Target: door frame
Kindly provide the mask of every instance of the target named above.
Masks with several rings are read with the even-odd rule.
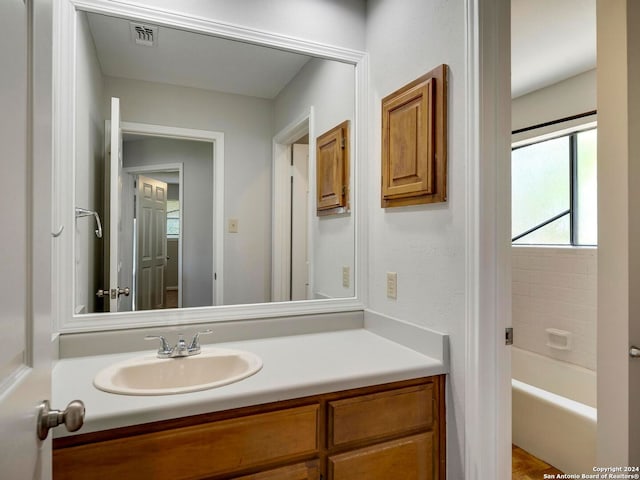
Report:
[[[213,261],[212,270],[214,274],[212,294],[212,305],[224,305],[224,299],[224,133],[220,132],[185,128],[161,125],[147,124],[121,121],[121,128],[123,135],[128,133],[155,137],[206,142],[213,144],[212,154],[213,174],[212,182],[213,194]],[[180,192],[181,212],[182,216],[182,183]],[[182,249],[180,244],[180,258],[182,260]],[[178,295],[182,293],[181,287]],[[181,168],[181,180],[183,172]]]
[[[290,162],[291,144],[306,134],[309,134],[309,173],[308,177],[309,185],[315,185],[315,140],[314,107],[311,106],[297,118],[277,133],[272,140],[272,263],[271,301],[289,301],[284,297],[289,288],[290,280],[290,258],[289,239],[291,202],[289,191],[291,169]],[[314,272],[312,222],[310,220],[307,226],[307,249],[309,253],[308,292],[313,292],[313,284]],[[309,202],[308,209],[308,220],[314,218],[313,211],[313,202]]]
[[[640,344],[640,303],[635,296],[639,279],[639,258],[635,244],[640,234],[640,226],[637,208],[640,199],[635,182],[640,175],[637,165],[640,142],[638,138],[639,96],[637,85],[640,69],[640,58],[635,48],[639,37],[638,31],[632,27],[640,16],[640,9],[637,2],[629,0],[597,0],[597,59],[598,158],[606,161],[607,168],[598,167],[598,211],[610,213],[598,217],[598,255],[597,390],[598,412],[597,445],[597,465],[637,466],[640,461],[640,415],[633,403],[638,401],[634,394],[640,389],[640,359],[630,357],[630,346]]]
[[[506,479],[511,477],[511,351],[505,344],[505,328],[511,326],[511,254],[510,229],[511,219],[510,140],[511,136],[510,27],[510,0],[467,0],[465,9],[466,31],[466,154],[467,162],[466,183],[467,239],[466,265],[465,366],[459,367],[465,371],[464,416],[464,471],[466,480]]]
[[[183,163],[172,163],[168,164],[146,165],[145,166],[127,167],[122,170],[129,175],[146,174],[150,172],[178,172],[179,178],[179,209],[181,222],[183,218]],[[183,253],[183,230],[181,225],[178,241],[178,308],[182,307],[183,290],[182,281]],[[135,294],[135,289],[132,284],[132,294]],[[214,259],[214,269],[215,267],[215,257]],[[214,224],[215,226],[215,217]]]

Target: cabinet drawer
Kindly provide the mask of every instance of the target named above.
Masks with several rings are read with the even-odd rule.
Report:
[[[270,463],[314,455],[318,450],[318,404],[198,425],[73,447],[54,450],[54,476],[55,480],[74,479],[159,479],[192,479],[229,473]]]
[[[387,480],[391,479],[414,480],[431,480],[435,479],[433,452],[433,432],[425,433],[388,442],[329,457],[328,468],[328,480]]]
[[[316,459],[305,463],[301,463],[276,469],[235,478],[234,480],[317,480],[320,478],[319,473],[319,463]]]
[[[329,447],[342,446],[361,441],[384,438],[393,435],[424,429],[430,429],[433,423],[434,395],[433,383],[405,388],[329,402],[328,407],[329,426],[328,439]]]

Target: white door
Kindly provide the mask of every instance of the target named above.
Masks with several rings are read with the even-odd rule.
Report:
[[[597,465],[602,466],[640,466],[640,358],[630,356],[630,346],[640,347],[640,190],[638,186],[640,179],[640,43],[640,3],[635,0],[597,0],[597,35],[598,171],[598,346],[598,452]],[[640,473],[631,471],[630,476]]]
[[[308,183],[308,168],[309,146],[302,144],[293,144],[292,163],[291,226],[291,300],[308,300],[309,274],[308,247],[308,196],[309,192]]]
[[[119,286],[134,287],[134,228],[135,206],[135,175],[124,172],[121,177],[123,182],[122,185],[122,192],[120,209],[121,213],[121,226],[118,244],[119,265],[118,282]],[[134,311],[133,301],[134,295],[133,292],[129,295],[120,295],[118,306],[118,311]]]
[[[137,233],[136,288],[136,309],[140,310],[159,309],[164,308],[166,258],[167,254],[166,245],[166,220],[167,184],[163,182],[138,174],[137,189],[137,211],[136,215]]]
[[[122,222],[123,163],[122,148],[123,143],[120,122],[120,105],[119,98],[111,97],[111,109],[109,143],[109,304],[111,313],[126,310],[124,297],[128,295],[124,293],[125,288],[130,288],[130,284],[125,286],[126,278],[121,257],[120,246],[123,242],[126,229]]]
[[[50,479],[51,446],[50,438],[42,443],[36,436],[37,407],[41,401],[51,397],[51,300],[47,293],[50,289],[51,215],[51,201],[50,178],[51,168],[43,157],[31,155],[29,145],[41,145],[46,139],[27,134],[33,124],[28,102],[28,26],[32,2],[20,0],[1,0],[0,5],[0,29],[2,36],[0,43],[0,103],[3,113],[0,117],[0,176],[3,184],[0,190],[0,217],[5,228],[0,236],[0,270],[2,274],[0,282],[0,336],[2,343],[0,352],[0,477],[8,479]],[[46,288],[41,293],[35,286]],[[70,235],[71,228],[63,232]],[[29,185],[34,188],[31,196]]]

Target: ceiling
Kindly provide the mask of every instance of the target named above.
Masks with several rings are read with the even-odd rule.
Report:
[[[103,75],[127,78],[220,91],[269,99],[274,99],[311,57],[284,51],[159,26],[156,47],[135,45],[128,20],[91,13],[87,14]],[[596,0],[511,0],[511,26],[512,98],[517,97],[595,68],[596,64]]]
[[[269,99],[274,99],[311,57],[283,51],[165,27],[158,27],[157,45],[152,47],[135,44],[129,20],[91,13],[87,13],[90,29],[96,48],[98,59],[104,75],[199,88]]]
[[[511,0],[511,51],[512,73],[512,97],[514,98],[568,78],[596,67],[596,0]]]

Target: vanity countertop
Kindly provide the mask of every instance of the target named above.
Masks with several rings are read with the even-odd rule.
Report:
[[[62,427],[54,430],[54,437],[61,437],[248,406],[373,385],[447,373],[446,364],[441,360],[423,354],[364,329],[356,329],[203,345],[203,350],[222,348],[245,350],[256,354],[263,359],[263,368],[252,376],[239,382],[208,390],[181,394],[154,396],[132,396],[106,393],[93,386],[93,377],[104,367],[123,360],[151,353],[147,351],[71,358],[59,360],[53,370],[52,405],[62,409],[73,399],[80,399],[86,404],[86,416],[84,426],[79,432],[69,433]]]

